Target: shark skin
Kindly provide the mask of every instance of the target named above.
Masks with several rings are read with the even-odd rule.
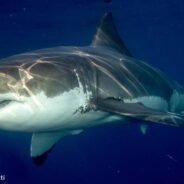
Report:
[[[134,119],[144,120],[148,122],[153,122],[180,127],[184,127],[184,88],[175,81],[170,80],[167,76],[157,69],[144,62],[134,58],[118,34],[111,13],[106,13],[101,20],[91,45],[83,47],[58,47],[38,50],[9,57],[0,61],[0,130],[31,132],[33,133],[31,143],[30,154],[35,164],[42,165],[45,161],[49,153],[57,143],[64,137],[70,135],[77,135],[87,128],[114,123],[128,124]],[[146,133],[147,125],[143,125],[141,130]]]

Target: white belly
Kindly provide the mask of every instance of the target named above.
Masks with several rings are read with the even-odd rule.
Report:
[[[14,102],[8,105],[2,109],[0,109],[0,129],[23,131],[35,132],[40,131],[47,131],[67,129],[77,129],[90,127],[105,123],[109,123],[111,121],[123,119],[118,116],[109,116],[109,114],[105,112],[95,111],[91,111],[87,113],[75,112],[80,107],[84,109],[87,107],[90,96],[90,92],[85,94],[80,88],[74,88],[74,89],[52,98],[48,98],[43,92],[37,95],[33,95],[30,97],[19,97],[19,101],[20,100],[24,102]]]

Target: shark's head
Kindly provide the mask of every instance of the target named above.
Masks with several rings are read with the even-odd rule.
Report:
[[[21,128],[26,119],[31,117],[34,113],[30,110],[27,103],[26,102],[26,97],[28,97],[28,95],[26,95],[26,87],[25,83],[29,76],[26,74],[24,70],[17,66],[11,65],[3,65],[3,63],[0,67],[0,129],[13,130],[21,130]]]
[[[24,57],[26,61],[17,63],[15,58],[12,62],[7,61],[0,64],[0,129],[10,130],[25,131],[35,131],[40,130],[43,128],[48,129],[53,125],[49,122],[54,122],[56,123],[63,120],[63,122],[67,121],[63,118],[69,119],[71,115],[75,112],[77,108],[83,104],[86,97],[83,93],[83,90],[79,83],[78,75],[75,69],[71,68],[66,64],[64,65],[53,62],[49,62],[40,60],[31,60],[30,62],[26,62],[30,57]],[[71,105],[71,99],[76,102]]]
[[[23,96],[23,84],[21,81],[19,73],[19,69],[17,66],[11,65],[13,66],[5,65],[1,65],[0,68],[0,129],[5,129],[10,130],[17,129],[16,126],[18,127],[20,125],[19,122],[24,121],[26,114],[25,115],[23,119],[23,114],[21,116],[21,110],[24,114],[25,110],[25,108]],[[15,126],[14,125],[15,122]]]

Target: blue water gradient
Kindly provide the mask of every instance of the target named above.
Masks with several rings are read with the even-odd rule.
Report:
[[[160,69],[172,78],[184,85],[184,0],[156,0],[152,1],[140,0],[130,0],[126,1],[118,0],[112,0],[112,2],[107,4],[102,0],[33,0],[0,0],[0,58],[27,51],[48,47],[63,45],[86,45],[90,44],[92,38],[100,18],[106,11],[112,11],[114,19],[119,31],[132,54],[136,57],[145,61]],[[184,129],[165,126],[155,124],[151,124],[146,135],[142,135],[139,130],[139,122],[135,122],[129,125],[120,125],[96,128],[85,131],[78,136],[67,137],[58,144],[50,155],[46,163],[43,167],[38,167],[32,164],[29,154],[31,134],[0,131],[0,175],[5,173],[6,179],[0,183],[15,184],[35,184],[39,183],[48,184],[52,183],[57,184],[126,184],[184,184]]]

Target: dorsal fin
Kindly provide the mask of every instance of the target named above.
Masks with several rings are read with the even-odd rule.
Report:
[[[116,27],[113,21],[112,14],[110,13],[106,13],[102,18],[99,25],[97,29],[97,31],[92,42],[92,46],[96,47],[98,46],[102,46],[116,49],[118,51],[123,54],[128,55],[126,56],[131,56],[130,52],[129,51],[126,47],[119,35],[117,31]]]

